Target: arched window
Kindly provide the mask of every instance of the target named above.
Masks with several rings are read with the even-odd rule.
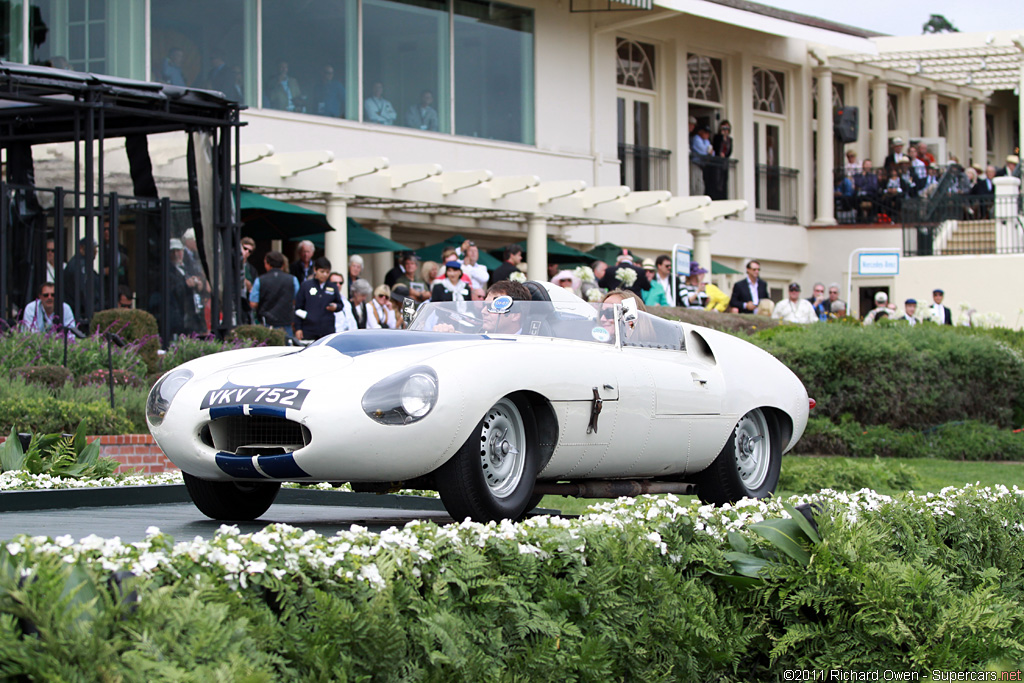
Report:
[[[622,38],[617,38],[617,84],[632,87],[649,90],[655,90],[655,68],[654,61],[655,49],[653,45]]]
[[[778,114],[785,114],[785,75],[781,72],[755,67],[753,71],[753,107],[755,111],[763,111]]]
[[[688,78],[687,85],[689,98],[699,100],[718,103],[722,103],[722,60],[695,54],[688,54]]]

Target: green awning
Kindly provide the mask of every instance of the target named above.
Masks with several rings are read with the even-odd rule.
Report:
[[[429,260],[439,262],[443,250],[447,247],[459,247],[466,239],[461,235],[452,235],[452,236],[440,242],[417,249],[415,252],[420,259],[424,261]],[[489,270],[493,270],[501,265],[501,261],[482,250],[479,250],[479,256],[478,263],[485,266]]]
[[[711,274],[741,274],[741,271],[736,270],[730,267],[724,265],[716,261],[712,260],[712,265]]]
[[[561,243],[549,236],[547,239],[547,247],[549,263],[588,263],[594,259],[585,253],[569,246]],[[489,253],[500,259],[503,254],[504,248],[493,250]],[[518,243],[525,251],[527,248],[527,243],[525,240]],[[528,260],[528,254],[524,255]]]
[[[328,223],[325,214],[243,190],[241,194],[240,211],[243,224],[242,235],[258,239],[278,239],[292,241],[308,239],[322,249],[324,242],[323,234],[335,229]],[[361,254],[394,251],[407,251],[408,247],[366,229],[353,219],[348,217],[346,230],[349,254]]]

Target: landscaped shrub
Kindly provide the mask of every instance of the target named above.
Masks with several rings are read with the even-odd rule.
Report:
[[[13,430],[22,432],[59,433],[73,433],[83,424],[88,435],[100,435],[132,433],[134,427],[122,407],[111,408],[107,402],[80,403],[55,399],[46,399],[32,398],[27,399],[10,398],[0,400],[0,433],[8,433]]]
[[[226,526],[210,541],[174,541],[154,529],[142,543],[18,537],[0,546],[0,677],[57,680],[64,671],[85,671],[102,680],[192,679],[216,673],[217,680],[628,681],[781,681],[783,671],[977,671],[1000,666],[1015,672],[1024,658],[1024,493],[968,487],[928,496],[824,493],[792,500],[815,504],[817,531],[799,517],[789,518],[781,501],[753,501],[721,508],[682,505],[672,495],[610,502],[575,520],[542,517],[499,525],[414,523],[376,535],[358,527],[329,536],[277,524],[246,536]],[[116,570],[131,571],[136,578],[110,578]]]
[[[147,372],[142,374],[153,374],[159,370],[157,350],[161,347],[157,322],[154,316],[145,310],[114,308],[95,313],[91,322],[92,331],[100,333],[113,332],[128,342],[135,342],[139,353],[146,365]]]
[[[836,458],[805,460],[789,460],[782,469],[778,486],[778,490],[794,493],[815,493],[823,489],[832,489],[842,491],[856,491],[864,489],[914,490],[920,483],[920,479],[913,469],[902,463],[883,460],[876,457],[872,460],[858,461],[841,460]]]
[[[15,330],[0,334],[0,367],[5,375],[16,367],[47,365],[64,366],[65,350],[67,361],[66,368],[75,376],[87,374],[95,370],[108,367],[108,344],[102,337],[92,336],[81,339],[69,336],[66,343],[62,336]],[[111,356],[114,367],[141,375],[145,374],[146,366],[133,343],[123,348],[111,347]]]
[[[72,373],[62,366],[45,365],[43,366],[30,366],[15,368],[11,371],[11,375],[23,378],[28,383],[44,386],[54,391],[61,388],[73,379]]]
[[[205,356],[224,351],[235,350],[260,345],[253,340],[246,338],[236,338],[230,341],[220,341],[215,338],[206,338],[194,336],[180,336],[171,343],[161,362],[162,372],[166,372],[186,362]]]
[[[797,373],[818,405],[814,413],[836,420],[847,413],[859,424],[922,429],[957,420],[969,419],[1015,428],[1024,422],[1024,359],[995,337],[984,333],[962,333],[948,327],[932,325],[911,326],[888,324],[859,327],[825,324],[803,326],[779,327],[751,338]]]
[[[148,386],[147,382],[134,373],[125,370],[115,369],[113,373],[114,387],[132,387],[139,388]],[[75,379],[75,386],[85,386],[100,385],[109,386],[108,382],[111,374],[107,369],[98,369],[86,375],[80,376]]]
[[[255,345],[278,346],[285,346],[287,338],[285,334],[284,330],[268,327],[261,325],[241,325],[232,330],[230,339],[236,338],[252,340]]]
[[[16,432],[12,432],[0,447],[0,472],[17,471],[33,475],[43,475],[68,479],[109,477],[121,463],[113,459],[101,457],[99,441],[87,442],[87,431],[83,422],[74,435],[51,434],[47,435],[35,434],[30,436],[28,448],[24,450]]]
[[[811,417],[803,436],[793,450],[793,454],[815,454],[860,457],[925,458],[932,457],[951,460],[992,461],[1024,461],[1024,433],[1000,428],[973,420],[952,422],[923,430],[897,430],[885,425],[866,426],[855,422],[849,415],[843,417],[837,424],[827,418]]]

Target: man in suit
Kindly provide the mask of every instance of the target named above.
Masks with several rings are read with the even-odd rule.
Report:
[[[296,259],[289,265],[289,272],[301,283],[313,276],[314,272],[313,261],[313,256],[315,252],[315,245],[309,240],[303,240],[299,244],[296,250]]]
[[[990,218],[992,214],[992,206],[994,202],[995,190],[994,179],[996,176],[996,168],[992,165],[987,165],[984,177],[979,177],[978,181],[973,186],[969,194],[978,198],[973,200],[975,206],[977,210],[977,217],[984,219]]]
[[[931,308],[930,316],[933,321],[939,324],[953,325],[951,310],[947,307],[943,305],[944,291],[941,289],[935,289],[933,292],[933,304]]]
[[[760,300],[769,298],[767,283],[759,278],[760,268],[760,261],[750,260],[746,266],[747,278],[738,282],[734,285],[729,304],[729,312],[736,313],[754,313]]]
[[[608,267],[605,274],[598,283],[602,287],[608,290],[621,289],[632,291],[642,300],[645,291],[651,289],[651,284],[643,268],[634,264],[631,256],[628,252],[618,256],[614,267]],[[635,274],[630,285],[619,277],[618,272],[625,269]]]
[[[511,274],[518,271],[518,266],[523,260],[523,248],[517,244],[512,244],[505,247],[503,255],[503,263],[492,272],[489,282],[492,285],[498,282],[510,279]]]
[[[1021,169],[1019,163],[1019,157],[1015,154],[1011,154],[1006,157],[1006,165],[996,174],[999,176],[1007,176],[1021,178]]]
[[[887,174],[893,168],[897,168],[901,157],[904,156],[903,151],[903,140],[899,137],[894,137],[891,143],[891,153],[885,158],[884,165]]]

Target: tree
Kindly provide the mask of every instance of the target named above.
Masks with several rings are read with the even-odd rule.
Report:
[[[950,21],[940,14],[931,14],[929,19],[923,26],[922,34],[932,33],[955,32],[960,32]]]

